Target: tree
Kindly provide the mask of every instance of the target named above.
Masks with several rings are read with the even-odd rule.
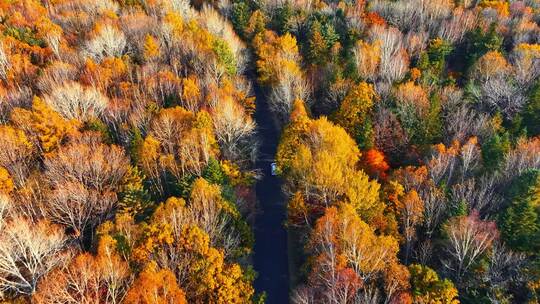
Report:
[[[119,57],[123,52],[127,44],[126,38],[123,32],[111,24],[96,23],[96,25],[91,34],[92,38],[85,43],[84,50],[89,56],[95,59],[100,60],[106,57]]]
[[[44,155],[46,155],[56,150],[67,138],[75,133],[79,123],[73,120],[67,120],[62,117],[38,97],[34,97],[31,111],[20,108],[15,108],[12,113],[11,119],[19,128],[24,130],[39,143],[39,148]]]
[[[211,246],[208,234],[198,227],[190,224],[176,227],[180,229],[173,234],[174,226],[157,222],[148,227],[145,238],[138,249],[136,254],[144,258],[154,257],[160,266],[164,268],[166,263],[175,267],[176,277],[181,284],[186,287],[186,297],[190,302],[215,303],[241,303],[250,300],[253,294],[253,290],[247,277],[243,273],[242,268],[237,264],[226,262],[223,251]]]
[[[496,23],[491,23],[487,31],[485,31],[478,26],[472,31],[467,35],[467,41],[466,46],[464,51],[466,55],[467,66],[472,66],[476,60],[482,56],[489,51],[497,51],[501,48],[503,40],[497,31]]]
[[[533,88],[529,96],[529,99],[525,107],[523,115],[523,124],[527,129],[528,135],[533,136],[539,135],[540,133],[540,82],[538,82]]]
[[[322,34],[322,28],[320,23],[316,20],[311,23],[310,30],[310,36],[308,42],[308,54],[307,58],[312,64],[319,65],[325,62],[327,54],[328,49],[327,44]]]
[[[310,224],[309,215],[308,213],[309,211],[302,193],[303,192],[297,191],[292,196],[287,205],[287,224],[293,226],[297,225],[301,226]]]
[[[147,34],[145,38],[144,46],[144,50],[143,54],[145,59],[147,60],[151,60],[158,57],[160,54],[160,49],[159,42],[152,36]]]
[[[67,82],[62,85],[54,88],[50,94],[44,96],[45,102],[54,110],[60,114],[65,118],[69,120],[74,119],[85,121],[98,116],[103,112],[108,105],[109,101],[108,98],[97,89],[93,87],[84,87],[77,82]]]
[[[116,146],[104,145],[90,135],[85,135],[80,143],[75,142],[58,150],[56,154],[46,157],[44,162],[45,170],[43,177],[50,187],[46,202],[40,206],[43,213],[52,221],[66,226],[74,230],[76,235],[83,235],[86,228],[93,228],[110,215],[117,203],[117,194],[121,189],[121,183],[128,167],[129,163],[122,149]],[[84,139],[90,141],[85,144]]]
[[[354,53],[354,58],[356,66],[359,76],[364,79],[372,81],[376,79],[377,74],[379,65],[381,60],[380,53],[380,42],[377,40],[371,44],[361,40],[359,40],[356,45],[353,51]]]
[[[150,262],[138,276],[127,293],[124,303],[135,304],[159,304],[174,303],[181,304],[188,303],[186,299],[184,291],[177,285],[175,276],[169,269],[159,269],[157,265],[153,262]]]
[[[482,256],[492,245],[494,241],[498,239],[499,233],[494,222],[481,220],[477,212],[473,211],[470,215],[461,216],[450,219],[444,228],[447,238],[447,251],[450,259],[444,262],[445,267],[449,269],[454,274],[458,281],[461,281],[465,273],[471,269],[479,260]]]
[[[277,34],[271,31],[266,31],[259,34],[254,38],[253,43],[258,59],[256,63],[259,81],[263,84],[271,86],[270,99],[270,104],[271,110],[278,114],[280,119],[285,121],[292,109],[295,99],[307,100],[308,93],[308,89],[300,68],[300,56],[296,38],[288,33],[282,36],[277,36]]]
[[[496,134],[491,137],[482,145],[482,157],[484,165],[487,170],[491,172],[496,170],[502,165],[505,154],[509,152],[511,147],[510,146],[509,133],[505,133],[501,136]]]
[[[171,176],[179,180],[189,175],[200,176],[207,164],[209,159],[217,156],[217,146],[214,134],[212,117],[205,111],[200,111],[196,114],[179,107],[162,109],[151,122],[149,133],[142,146],[140,162],[145,174],[152,180],[155,191],[162,195],[171,191],[168,184]]]
[[[349,204],[343,203],[335,207],[326,208],[324,215],[318,219],[310,236],[307,248],[313,256],[312,268],[308,281],[308,287],[315,293],[315,297],[322,297],[331,303],[347,303],[357,296],[362,289],[369,289],[370,284],[376,282],[376,278],[384,273],[386,269],[386,264],[397,260],[396,256],[398,249],[397,241],[390,236],[376,235],[373,228],[360,219],[354,208]]]
[[[0,291],[5,292],[13,292],[21,294],[30,295],[36,290],[38,282],[50,271],[63,263],[65,256],[62,252],[66,245],[67,239],[60,227],[51,224],[47,221],[43,220],[34,223],[27,219],[16,217],[7,220],[0,233]]]
[[[540,172],[537,170],[530,170],[519,176],[510,189],[510,198],[511,202],[501,215],[499,219],[501,234],[502,239],[506,241],[510,248],[524,252],[533,253],[539,249],[538,237],[540,232],[540,219],[538,215],[538,208],[540,205]]]
[[[55,270],[47,275],[40,283],[37,291],[33,298],[36,303],[89,303],[96,303],[104,300],[108,303],[119,303],[124,296],[127,281],[129,277],[129,272],[127,263],[120,258],[115,249],[117,245],[115,241],[109,236],[105,236],[99,241],[98,252],[97,256],[93,256],[89,253],[82,253],[77,256],[66,266]]]
[[[351,136],[357,140],[361,148],[371,148],[372,136],[369,132],[369,127],[371,123],[370,117],[373,106],[378,99],[378,97],[374,90],[372,85],[362,82],[350,90],[343,101],[336,115],[337,122],[346,129]]]
[[[381,151],[374,149],[370,149],[364,153],[361,161],[365,170],[371,176],[377,179],[385,180],[387,177],[387,172],[390,168],[386,160],[385,155]]]
[[[24,183],[31,169],[32,165],[34,150],[34,145],[29,140],[23,131],[19,130],[7,125],[2,125],[0,128],[0,165],[8,171],[13,180],[16,187],[21,187]]]
[[[182,106],[191,112],[196,113],[200,108],[200,104],[201,94],[197,81],[197,77],[192,76],[182,79],[182,89],[181,100]]]
[[[236,102],[230,98],[225,98],[216,108],[213,117],[213,124],[217,140],[220,146],[221,152],[226,159],[242,163],[248,162],[254,158],[257,148],[257,144],[255,139],[256,125],[249,115],[247,115],[242,107]]]
[[[245,31],[248,24],[251,13],[250,7],[247,3],[243,1],[239,1],[234,3],[232,7],[231,17],[231,21],[236,31],[237,32],[245,35]]]
[[[9,173],[5,168],[1,167],[0,168],[0,193],[3,195],[9,195],[13,192],[14,188],[14,184],[12,179]]]
[[[340,201],[346,201],[355,207],[364,220],[369,221],[381,214],[384,208],[380,201],[378,192],[380,185],[375,181],[370,180],[364,171],[357,169],[360,154],[356,144],[342,128],[331,123],[324,117],[314,120],[308,118],[302,103],[298,102],[291,116],[291,122],[284,131],[284,135],[278,148],[277,159],[278,168],[286,177],[288,182],[287,189],[291,194],[301,190],[309,209],[319,206],[327,207]],[[310,210],[309,214],[314,215]]]
[[[411,284],[414,303],[435,303],[454,304],[458,304],[459,302],[457,298],[458,292],[453,283],[447,279],[441,280],[438,276],[436,272],[429,267],[417,264],[414,264],[408,267],[411,275]]]
[[[405,243],[405,261],[407,264],[412,248],[412,243],[416,237],[416,226],[423,222],[424,204],[415,189],[406,192],[404,187],[396,181],[391,181],[386,187],[385,192],[390,204],[388,207],[396,216],[399,219],[401,228]]]
[[[249,38],[252,38],[256,35],[260,33],[264,32],[268,19],[264,12],[259,9],[253,12],[250,17],[245,31]]]

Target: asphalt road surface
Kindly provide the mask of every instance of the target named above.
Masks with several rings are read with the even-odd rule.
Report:
[[[259,273],[254,285],[257,292],[266,291],[266,304],[288,304],[289,292],[288,254],[287,247],[287,234],[283,225],[286,218],[284,198],[281,189],[281,182],[279,178],[271,175],[271,164],[276,152],[279,139],[280,130],[276,127],[264,95],[256,86],[257,107],[255,118],[258,126],[261,143],[257,168],[264,174],[262,179],[258,181],[256,187],[257,197],[259,201],[259,208],[254,225],[255,240],[254,251],[254,268]]]

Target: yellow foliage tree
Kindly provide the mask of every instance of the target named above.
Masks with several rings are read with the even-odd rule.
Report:
[[[168,269],[159,269],[155,262],[150,262],[138,276],[129,290],[125,298],[124,303],[129,304],[171,304],[169,303],[181,304],[188,303],[186,299],[185,294],[181,288],[177,284],[175,274]]]
[[[145,59],[150,60],[154,58],[157,58],[160,54],[160,49],[159,42],[151,35],[147,34],[145,38],[144,49],[144,55]]]
[[[190,302],[197,303],[244,303],[249,302],[254,292],[253,288],[243,274],[241,267],[237,264],[226,263],[223,252],[215,248],[209,246],[209,239],[206,233],[196,226],[187,226],[184,229],[178,242],[180,247],[185,251],[197,254],[199,257],[189,268],[189,278],[187,284],[190,288],[187,289]]]
[[[282,36],[278,36],[274,31],[266,31],[256,35],[253,42],[258,59],[256,63],[260,82],[267,84],[277,83],[281,75],[301,75],[301,70],[299,64],[300,56],[296,38],[288,33]]]
[[[359,39],[353,52],[356,65],[359,75],[365,79],[373,80],[377,76],[377,72],[381,59],[381,55],[380,42],[376,41],[370,44]]]
[[[503,75],[509,72],[511,67],[505,58],[500,52],[496,51],[489,51],[477,61],[474,68],[477,75],[482,79],[488,79],[498,75]]]
[[[318,204],[326,207],[341,201],[345,201],[351,204],[361,215],[364,220],[370,221],[377,216],[381,216],[385,207],[379,198],[379,191],[380,185],[375,181],[370,181],[368,176],[362,170],[358,170],[358,163],[361,155],[355,142],[344,129],[331,123],[324,117],[312,121],[308,116],[302,102],[298,101],[293,108],[290,123],[284,131],[282,139],[278,147],[277,158],[278,169],[288,180],[287,186],[291,193],[300,192],[309,212]],[[297,206],[290,206],[291,211],[297,212],[299,200],[292,200]]]
[[[190,173],[200,177],[210,158],[217,158],[219,151],[213,128],[212,118],[209,113],[203,110],[195,114],[180,107],[162,109],[152,121],[149,132],[140,149],[140,162],[145,174],[151,179],[156,190],[160,193],[165,193],[166,187],[163,180],[167,173],[179,179]]]
[[[370,113],[376,100],[378,100],[378,97],[373,88],[373,86],[365,82],[361,82],[350,90],[341,104],[336,116],[337,122],[346,129],[349,134],[358,139],[360,129],[364,124],[367,117]]]
[[[0,125],[0,166],[4,167],[9,173],[17,187],[22,186],[30,171],[30,169],[33,164],[34,146],[22,130],[13,127],[9,125]]]
[[[61,143],[76,132],[80,124],[74,120],[66,120],[59,114],[52,109],[44,102],[40,98],[35,97],[32,104],[32,110],[28,110],[20,108],[15,108],[12,113],[11,118],[15,125],[24,130],[32,137],[37,139],[41,152],[46,155],[56,150]]]
[[[182,79],[182,95],[181,95],[183,106],[185,106],[188,110],[192,111],[196,111],[200,108],[198,104],[201,94],[197,82],[197,77],[193,76]]]
[[[0,193],[10,195],[14,188],[14,184],[9,173],[5,168],[1,167],[0,168]]]

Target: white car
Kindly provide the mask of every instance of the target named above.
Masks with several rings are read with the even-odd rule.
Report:
[[[277,166],[275,162],[274,162],[272,163],[271,164],[271,173],[273,176],[277,175]]]

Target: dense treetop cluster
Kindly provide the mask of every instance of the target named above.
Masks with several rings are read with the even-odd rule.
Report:
[[[268,103],[284,128],[277,155],[278,170],[285,181],[284,190],[289,198],[287,227],[302,246],[296,249],[296,265],[291,300],[295,303],[532,303],[538,302],[540,208],[539,204],[540,132],[540,4],[536,1],[375,0],[371,1],[290,1],[282,2],[238,0],[232,4],[231,20],[237,31],[254,49],[259,83],[266,87]]]
[[[254,84],[282,133],[275,160],[287,200],[287,223],[290,241],[291,302],[301,304],[326,303],[538,303],[540,294],[540,3],[536,0],[213,0],[0,0],[0,302],[35,303],[263,303],[265,297],[252,288],[256,273],[250,265],[254,239],[251,226],[256,206],[254,183],[260,174],[254,167],[260,141],[253,115],[256,110]]]
[[[254,237],[245,219],[253,210],[254,197],[251,185],[256,175],[252,170],[257,148],[254,123],[251,117],[255,107],[250,80],[243,76],[248,60],[248,50],[236,35],[229,22],[210,6],[196,10],[186,1],[138,1],[83,0],[51,1],[0,1],[0,71],[0,299],[43,303],[247,303],[255,297],[252,282],[254,275],[248,263]]]

